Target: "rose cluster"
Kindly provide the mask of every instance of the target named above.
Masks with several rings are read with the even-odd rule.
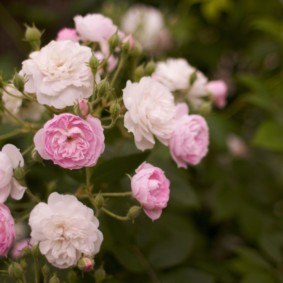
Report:
[[[2,101],[7,118],[17,122],[24,133],[29,131],[33,132],[32,158],[43,163],[49,162],[68,170],[85,170],[86,180],[85,184],[79,187],[75,195],[54,192],[49,195],[46,203],[35,198],[36,204],[30,212],[29,223],[31,230],[30,240],[23,240],[15,251],[15,257],[19,256],[20,250],[29,245],[38,245],[40,251],[52,265],[61,269],[79,265],[80,262],[87,265],[84,270],[92,268],[92,259],[100,250],[104,235],[99,229],[98,211],[114,216],[105,208],[100,193],[92,193],[93,185],[90,178],[91,167],[96,166],[105,150],[105,130],[116,125],[117,121],[122,123],[122,132],[126,130],[133,134],[136,147],[142,151],[153,148],[157,140],[169,148],[172,158],[178,166],[186,169],[188,165],[198,165],[208,152],[209,130],[205,118],[200,115],[204,104],[213,103],[220,108],[226,105],[227,85],[222,81],[208,81],[204,74],[191,65],[184,59],[169,59],[164,62],[157,62],[154,69],[138,78],[132,74],[130,78],[120,80],[120,84],[124,84],[122,89],[117,80],[126,75],[126,65],[128,56],[136,56],[143,49],[152,55],[160,44],[159,52],[170,48],[171,37],[159,10],[138,5],[128,11],[122,21],[123,32],[108,18],[100,14],[77,15],[74,19],[75,28],[64,28],[58,32],[57,38],[41,48],[34,50],[22,64],[22,69],[13,80],[3,88]],[[21,173],[24,169],[24,158],[14,145],[6,144],[0,152],[0,226],[1,230],[0,255],[5,256],[14,242],[15,238],[14,220],[8,208],[3,204],[10,194],[14,200],[21,200],[26,189]],[[130,194],[139,204],[150,219],[157,220],[169,201],[170,183],[162,169],[143,161],[131,178],[131,189]],[[34,115],[28,117],[26,123],[19,113],[24,99],[32,107]],[[79,198],[87,197],[94,209],[88,208]],[[126,219],[130,220],[134,217],[130,212]]]

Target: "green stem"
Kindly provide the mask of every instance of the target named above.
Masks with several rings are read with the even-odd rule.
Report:
[[[88,191],[91,191],[92,188],[91,183],[91,177],[92,173],[91,169],[92,169],[91,167],[87,167],[85,168],[86,172],[86,187]]]
[[[22,154],[23,156],[27,154],[29,152],[34,148],[34,145],[29,146],[26,150],[24,150]]]
[[[13,131],[6,134],[0,135],[0,140],[4,140],[15,136],[22,133],[22,130],[21,129],[17,129]]]
[[[117,68],[114,75],[110,85],[112,87],[114,86],[118,78],[118,76],[119,76],[123,66],[126,58],[127,56],[124,54],[122,54],[122,55]]]
[[[33,202],[38,203],[42,201],[27,188],[26,191],[25,191],[30,198]]]
[[[39,267],[38,256],[37,251],[34,251],[33,255],[34,263],[34,269],[35,275],[34,273],[35,279],[35,283],[40,283],[39,277],[40,273],[39,275],[40,270],[39,272]]]
[[[110,211],[103,207],[102,206],[101,211],[102,211],[106,214],[110,216],[115,219],[116,219],[120,221],[129,221],[129,218],[126,216],[121,216],[114,213]]]
[[[92,194],[92,197],[96,197],[99,194],[103,196],[104,197],[125,197],[132,196],[132,192],[120,192],[114,193],[108,192],[110,193],[98,193]],[[89,195],[85,194],[86,195],[78,195],[80,194],[76,195],[80,198],[89,198]]]

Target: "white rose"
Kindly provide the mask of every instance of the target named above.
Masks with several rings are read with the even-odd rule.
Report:
[[[22,68],[21,75],[24,75],[27,79],[25,86],[25,91],[31,93],[36,93],[37,99],[40,104],[45,104],[60,109],[73,105],[81,98],[87,98],[92,95],[93,87],[93,76],[89,67],[88,68],[88,63],[92,55],[91,49],[76,42],[68,41],[52,41],[39,51],[33,52],[30,55],[30,59],[25,60],[22,64]]]
[[[169,59],[164,62],[158,62],[156,66],[156,69],[152,76],[153,78],[157,80],[164,85],[168,87],[171,91],[182,90],[187,90],[189,86],[189,83],[191,75],[197,70],[189,64],[185,59],[179,58],[181,59]]]
[[[152,148],[155,144],[154,137],[155,136],[163,143],[167,145],[170,137],[174,129],[176,108],[174,104],[174,98],[169,89],[153,79],[149,77],[144,77],[137,83],[128,82],[123,92],[123,98],[125,106],[128,110],[125,115],[124,122],[126,129],[134,134],[135,142],[138,149],[143,150]]]
[[[42,202],[36,205],[30,213],[29,224],[31,228],[31,240],[33,244],[39,243],[39,248],[41,253],[46,256],[47,260],[53,265],[59,268],[67,268],[76,265],[81,256],[84,255],[92,257],[99,252],[103,237],[102,233],[98,229],[99,223],[98,219],[94,216],[93,210],[81,203],[75,196],[67,195],[61,195],[55,192],[49,196],[47,204]]]
[[[160,11],[152,7],[143,5],[135,5],[129,9],[123,17],[122,22],[122,30],[127,33],[132,34],[140,43],[145,50],[153,52],[157,52],[167,48],[170,43],[170,35],[168,31],[165,26],[163,16]]]
[[[178,59],[169,59],[164,62],[159,62],[156,67],[156,69],[152,76],[153,78],[157,80],[161,83],[166,86],[172,91],[181,91],[187,95],[187,98],[195,109],[199,108],[202,105],[204,97],[208,95],[207,86],[208,81],[204,74],[193,67],[184,59],[180,58]],[[193,73],[195,77],[195,80],[191,82],[192,77]]]
[[[17,181],[13,176],[13,170],[17,168],[18,166],[23,167],[24,165],[24,161],[22,156],[18,148],[11,144],[6,144],[0,152],[0,202],[3,203],[5,202],[10,194],[12,198],[18,200],[22,198],[26,188],[20,185]]]
[[[104,54],[108,54],[108,41],[112,35],[118,31],[118,26],[114,25],[111,19],[104,16],[100,14],[89,14],[83,17],[79,15],[74,17],[75,27],[77,32],[82,40],[90,41],[99,43]]]
[[[12,84],[8,84],[3,90],[3,93],[2,98],[5,108],[10,111],[14,115],[18,113],[20,108],[22,104],[22,93],[15,88]]]

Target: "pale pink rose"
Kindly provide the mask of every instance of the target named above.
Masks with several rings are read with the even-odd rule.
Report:
[[[89,14],[83,17],[79,15],[74,17],[75,27],[79,35],[82,40],[90,41],[99,43],[104,54],[108,54],[108,41],[112,35],[118,31],[118,26],[114,25],[111,19],[104,16],[100,14]]]
[[[208,151],[209,137],[209,130],[207,124],[205,120],[202,116],[198,115],[182,115],[177,121],[175,129],[169,142],[169,146],[172,157],[179,167],[187,168],[187,164],[196,165],[200,162],[202,158],[206,155]]]
[[[2,203],[6,201],[10,194],[13,199],[18,200],[22,198],[26,188],[20,185],[17,180],[13,176],[13,170],[19,167],[24,167],[24,161],[22,156],[18,148],[11,144],[6,144],[0,152],[0,202]]]
[[[228,88],[226,83],[224,81],[220,80],[214,80],[216,81],[211,81],[207,83],[207,89],[212,95],[214,104],[219,108],[221,108],[225,107],[226,103],[227,93]]]
[[[149,218],[153,220],[157,220],[161,215],[162,211],[167,205],[169,199],[170,189],[169,191],[170,182],[166,177],[164,173],[160,168],[152,166],[151,164],[144,162],[135,170],[136,174],[132,177],[131,182],[131,187],[133,196],[142,206],[146,214]]]
[[[13,259],[17,259],[17,258],[21,257],[22,253],[22,251],[26,248],[31,248],[30,239],[28,238],[29,239],[24,239],[20,241],[15,244],[12,250],[11,255]]]
[[[48,262],[57,267],[62,269],[71,267],[76,265],[82,256],[92,257],[99,252],[101,244],[103,240],[103,236],[101,232],[98,228],[99,222],[91,208],[89,208],[82,203],[73,195],[61,195],[55,192],[49,195],[47,204],[42,202],[36,205],[30,213],[29,224],[31,228],[31,244],[39,244],[39,250],[47,258]]]
[[[103,129],[100,120],[89,115],[87,116],[86,120],[72,114],[64,113],[59,115],[55,115],[54,118],[45,123],[44,127],[37,132],[34,137],[35,148],[43,159],[52,160],[54,164],[56,164],[64,168],[71,169],[78,169],[84,167],[90,167],[95,165],[98,159],[103,152],[105,147]]]
[[[171,136],[175,126],[175,115],[176,109],[173,96],[169,89],[150,77],[143,77],[139,82],[133,83],[128,81],[125,88],[123,90],[123,100],[127,111],[124,118],[124,124],[128,131],[133,133],[135,139],[135,143],[138,149],[142,150],[154,148],[153,147],[155,143],[154,136],[161,142],[166,145],[168,145],[168,141]]]
[[[6,256],[15,238],[15,233],[14,220],[8,207],[0,202],[0,256]]]
[[[56,40],[59,41],[64,40],[68,40],[76,42],[80,41],[79,40],[79,38],[75,29],[71,28],[64,28],[62,29],[58,32]]]

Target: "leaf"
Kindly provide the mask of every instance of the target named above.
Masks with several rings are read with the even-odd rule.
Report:
[[[167,273],[162,276],[162,282],[165,283],[187,282],[190,283],[211,283],[215,282],[214,278],[209,274],[205,272],[196,269],[190,268],[180,268],[173,271]]]
[[[261,125],[257,131],[252,141],[253,144],[270,150],[279,151],[283,151],[283,125],[277,123],[273,121],[268,121],[261,124]]]
[[[183,262],[190,254],[194,246],[195,240],[195,232],[194,228],[190,223],[188,219],[184,218],[177,214],[167,213],[164,212],[159,220],[154,222],[146,221],[143,225],[138,227],[137,236],[137,244],[142,247],[151,265],[157,269],[163,269],[175,266]]]
[[[118,157],[102,162],[95,167],[92,172],[92,176],[91,181],[95,183],[104,182],[109,182],[110,179],[111,182],[120,180],[127,174],[131,173],[144,161],[149,154],[149,151],[146,152],[119,157]]]

